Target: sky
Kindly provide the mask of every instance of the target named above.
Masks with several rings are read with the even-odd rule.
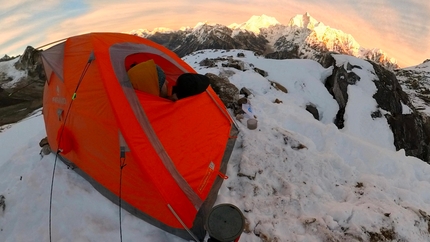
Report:
[[[403,150],[395,151],[393,135],[385,117],[372,119],[370,114],[378,107],[372,95],[376,92],[373,67],[368,62],[352,57],[341,55],[333,55],[339,66],[349,63],[355,67],[352,71],[361,77],[360,81],[348,87],[348,100],[345,111],[345,127],[340,130],[332,123],[339,107],[324,85],[324,80],[332,73],[332,68],[325,69],[317,62],[310,60],[267,60],[248,51],[217,51],[209,50],[183,57],[185,61],[201,74],[211,73],[225,76],[239,89],[245,87],[253,94],[249,96],[252,113],[257,118],[257,129],[248,129],[246,124],[249,117],[235,121],[240,131],[227,168],[228,179],[224,181],[215,204],[232,203],[242,211],[247,224],[239,242],[284,241],[320,242],[325,241],[371,241],[386,236],[387,241],[430,241],[429,221],[430,205],[430,165],[416,158],[406,156]],[[50,188],[55,158],[54,154],[39,156],[39,141],[46,136],[41,110],[37,110],[27,118],[17,123],[0,127],[0,195],[5,196],[5,208],[0,207],[0,241],[49,241],[49,210]],[[119,208],[100,194],[85,180],[59,161],[56,166],[51,211],[52,241],[119,241]],[[150,225],[122,210],[121,216],[123,241],[179,242],[183,240]],[[206,58],[226,59],[227,55],[244,62],[245,72],[232,68],[208,68],[199,66],[200,61]],[[321,118],[317,121],[304,107],[309,103],[316,105]],[[268,80],[277,82],[288,89],[288,93],[275,89]],[[254,71],[254,67],[267,71],[269,76],[263,77]],[[403,113],[408,114],[411,110],[403,105]],[[21,75],[16,70],[8,75]],[[0,68],[11,63],[1,62]],[[237,53],[244,53],[244,57],[238,58]],[[425,68],[430,71],[430,63]]]
[[[287,24],[290,19],[296,15],[308,12],[316,19],[333,28],[338,29],[350,34],[365,48],[380,48],[396,59],[401,67],[405,67],[417,65],[430,58],[430,20],[428,16],[430,12],[430,3],[426,0],[365,0],[361,1],[351,0],[309,0],[303,1],[295,0],[289,1],[269,0],[239,0],[235,1],[219,0],[215,1],[183,0],[174,1],[160,0],[150,0],[140,1],[126,0],[122,1],[74,0],[69,1],[51,0],[42,1],[20,0],[12,1],[0,0],[0,32],[3,37],[0,41],[0,55],[14,56],[22,54],[28,45],[36,48],[46,44],[78,34],[103,31],[128,33],[133,30],[140,29],[152,30],[158,27],[164,27],[176,30],[182,27],[193,27],[200,22],[217,23],[227,25],[234,23],[244,23],[254,15],[259,16],[264,14],[276,18],[281,24]]]

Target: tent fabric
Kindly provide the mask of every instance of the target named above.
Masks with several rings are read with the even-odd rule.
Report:
[[[42,60],[48,81],[51,76],[52,72],[56,72],[55,73],[61,80],[63,80],[63,64],[62,66],[64,55],[63,56],[64,50],[64,42],[59,44],[58,44],[50,49],[51,50],[43,55],[42,56]],[[46,61],[46,59],[48,59],[51,61]]]
[[[235,139],[231,138],[237,131],[227,111],[213,90],[209,87],[205,92],[175,102],[133,88],[127,73],[131,63],[151,60],[164,71],[168,85],[175,85],[177,78],[184,73],[196,73],[193,69],[172,52],[162,46],[143,38],[131,35],[114,33],[90,33],[69,38],[64,42],[41,52],[47,78],[44,91],[43,110],[48,141],[54,151],[66,147],[68,151],[60,153],[60,158],[75,169],[103,194],[115,203],[119,202],[120,153],[125,151],[125,166],[122,171],[121,205],[131,213],[169,232],[187,239],[192,239],[186,228],[191,230],[200,240],[204,238],[204,225],[205,217],[215,201],[222,179],[218,174],[225,172]]]

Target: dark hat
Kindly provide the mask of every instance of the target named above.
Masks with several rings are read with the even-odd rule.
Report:
[[[187,97],[194,95],[199,94],[205,91],[209,85],[209,79],[207,76],[195,73],[184,73],[178,77],[176,84],[172,89],[172,93],[176,94],[178,98],[179,99]]]

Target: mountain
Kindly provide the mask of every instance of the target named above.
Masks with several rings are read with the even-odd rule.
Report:
[[[194,28],[183,28],[180,30],[174,31],[170,29],[157,29],[150,31],[144,29],[131,31],[130,33],[150,39],[169,48],[182,57],[195,51],[205,49],[246,49],[251,50],[260,55],[264,55],[266,58],[281,59],[295,59],[293,58],[318,60],[327,52],[335,52],[373,61],[382,65],[388,69],[393,70],[398,68],[397,61],[389,57],[381,49],[368,49],[359,45],[351,35],[325,25],[315,19],[308,13],[302,15],[298,15],[292,18],[287,25],[280,24],[275,18],[264,15],[260,16],[252,16],[247,22],[240,24],[235,23],[228,26],[218,24],[198,23]]]
[[[212,25],[205,23],[199,23],[193,28],[188,28],[176,31],[160,32],[134,31],[130,33],[141,36],[163,45],[173,51],[179,56],[182,57],[198,50],[207,49],[244,49],[261,50],[256,52],[263,55],[262,49],[264,51],[267,47],[267,40],[262,36],[247,30],[239,31],[235,31],[223,25],[218,24]]]
[[[15,123],[42,106],[43,89],[45,82],[45,78],[41,60],[39,57],[39,52],[29,45],[21,56],[13,57],[6,56],[0,59],[0,125],[11,123]]]
[[[383,53],[376,50],[363,51],[352,37],[330,29],[307,14],[292,19],[286,26],[266,16],[255,17],[252,24],[236,24],[228,27],[203,23],[176,31],[164,29],[140,32],[156,38],[183,53],[205,46],[215,46],[211,49],[195,51],[182,58],[199,73],[220,79],[235,86],[237,90],[248,90],[234,95],[236,99],[247,93],[252,110],[258,121],[257,130],[247,129],[247,117],[232,115],[240,130],[227,172],[228,179],[222,184],[216,204],[231,203],[237,206],[245,216],[246,225],[240,241],[430,241],[430,200],[428,194],[430,187],[430,107],[430,59],[415,67],[389,71],[382,65],[347,55],[335,54],[326,46],[383,60]],[[4,57],[0,61],[0,122],[0,167],[0,241],[48,241],[51,235],[54,241],[117,241],[121,232],[125,241],[184,241],[152,226],[122,210],[122,228],[120,228],[118,207],[102,196],[85,180],[59,161],[56,168],[51,211],[49,202],[55,154],[40,156],[39,141],[46,136],[40,107],[45,78],[37,51],[29,47],[22,56],[16,58]],[[263,54],[288,55],[296,59],[280,60],[264,58]],[[236,46],[246,48],[250,46],[259,51],[229,49]],[[50,217],[52,211],[52,234],[48,232]],[[207,115],[202,108],[199,115]],[[184,40],[190,41],[190,46],[186,46]],[[301,43],[300,38],[311,42]]]
[[[395,139],[389,123],[390,117],[411,116],[416,112],[402,93],[392,73],[377,65],[347,55],[327,54],[321,63],[311,60],[292,59],[288,60],[267,59],[247,50],[201,50],[182,58],[199,73],[225,79],[239,90],[247,89],[249,103],[258,121],[257,130],[247,129],[247,118],[233,117],[240,131],[227,170],[227,178],[221,187],[216,204],[229,203],[236,205],[243,213],[247,223],[239,241],[255,242],[266,241],[349,241],[353,242],[414,241],[430,241],[430,201],[428,193],[430,189],[430,166],[422,160],[407,155],[404,149],[397,149],[393,143]],[[55,154],[39,155],[39,142],[46,134],[40,108],[21,121],[0,127],[0,241],[49,241],[52,235],[52,241],[120,241],[120,233],[124,241],[186,242],[133,216],[124,210],[120,213],[118,207],[103,196],[87,181],[56,158]],[[7,72],[11,80],[19,80],[22,71]],[[311,114],[308,110],[310,103],[316,108],[318,115]],[[381,103],[379,90],[383,90],[387,103]],[[344,105],[343,122],[337,115]],[[427,62],[413,70],[425,70]],[[53,181],[52,209],[50,205],[51,185]],[[208,115],[203,106],[198,115]],[[6,63],[12,67],[19,59]],[[245,95],[236,93],[236,99]]]
[[[239,30],[246,30],[252,32],[256,34],[260,34],[260,30],[268,27],[277,25],[282,23],[278,22],[275,18],[269,16],[263,15],[259,16],[253,16],[246,22],[241,24],[237,24],[235,23],[228,26],[230,29]]]
[[[401,84],[404,91],[408,94],[411,99],[414,106],[423,113],[430,117],[430,107],[429,109],[430,101],[430,58],[421,64],[416,66],[396,70],[395,72],[400,84]]]

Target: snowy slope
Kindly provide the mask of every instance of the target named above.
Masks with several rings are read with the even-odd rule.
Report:
[[[9,79],[9,81],[4,83],[0,82],[0,88],[6,89],[7,88],[11,88],[15,86],[19,81],[27,75],[28,74],[24,71],[20,71],[15,68],[14,65],[19,59],[19,58],[9,60],[0,62],[0,74],[1,76],[3,72],[8,74],[4,77],[1,78],[4,79]]]
[[[430,209],[430,167],[422,161],[412,157],[406,157],[403,151],[395,151],[389,128],[384,119],[367,119],[375,104],[371,97],[375,90],[371,83],[372,67],[361,60],[341,55],[335,57],[339,63],[351,62],[362,67],[361,80],[356,86],[350,86],[348,92],[350,98],[346,109],[345,128],[339,131],[332,121],[339,107],[325,89],[323,81],[330,72],[315,61],[307,60],[267,60],[247,51],[222,51],[209,50],[197,52],[183,58],[200,73],[213,73],[228,77],[231,82],[239,88],[246,87],[254,94],[249,98],[258,122],[258,129],[252,130],[246,129],[246,120],[236,121],[240,131],[227,171],[229,178],[223,183],[217,203],[233,203],[242,210],[248,224],[239,241],[380,241],[430,241],[428,225]],[[4,195],[6,206],[3,212],[0,208],[0,241],[49,241],[49,199],[51,179],[55,155],[40,156],[38,143],[45,135],[43,120],[40,111],[26,120],[0,129],[0,195]],[[99,194],[90,184],[58,161],[55,174],[52,209],[52,241],[120,241],[118,207]],[[123,241],[184,241],[147,224],[123,211],[122,224]],[[199,66],[200,60],[227,56],[243,61],[248,70],[244,71],[224,67],[208,68]],[[320,122],[304,109],[310,102],[316,104],[322,118]],[[284,93],[271,86],[268,80],[276,81],[288,89],[288,93]],[[267,71],[269,75],[265,78],[253,71],[253,66]],[[236,57],[238,52],[246,54],[243,58]],[[274,103],[275,98],[283,102]]]

